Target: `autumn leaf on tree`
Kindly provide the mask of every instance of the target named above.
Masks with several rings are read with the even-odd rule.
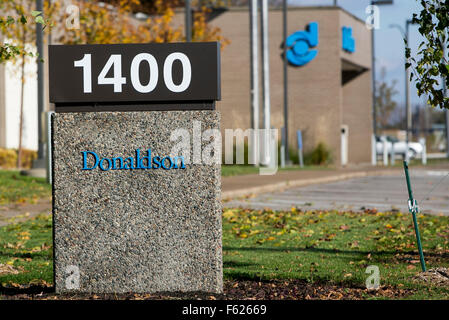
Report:
[[[174,27],[174,7],[179,6],[179,2],[157,0],[152,2],[151,13],[144,21],[134,18],[134,13],[139,12],[144,3],[138,0],[110,0],[106,2],[73,0],[72,4],[79,8],[80,28],[67,29],[65,23],[70,16],[63,8],[52,17],[56,24],[55,41],[64,44],[105,44],[128,43],[160,43],[185,41],[184,30],[182,26]],[[209,26],[205,19],[209,9],[204,7],[194,14],[194,21],[192,31],[192,41],[220,41],[223,48],[229,41],[222,36],[219,28]]]

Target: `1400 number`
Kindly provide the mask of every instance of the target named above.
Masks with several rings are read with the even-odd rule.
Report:
[[[185,54],[178,52],[174,52],[167,56],[164,63],[163,72],[164,83],[168,90],[177,93],[185,91],[189,87],[191,80],[191,64],[189,59]],[[140,53],[133,58],[130,71],[131,83],[135,90],[141,93],[150,93],[155,89],[158,83],[159,71],[157,62],[153,55],[146,53]],[[118,93],[122,92],[122,87],[126,82],[126,78],[122,76],[122,55],[118,54],[112,54],[109,58],[99,75],[97,81],[98,85],[113,85],[114,92]],[[82,59],[74,62],[74,66],[83,68],[83,87],[84,93],[92,93],[92,54],[85,54]],[[173,64],[177,59],[181,62],[183,70],[183,77],[180,84],[175,84],[172,77],[172,72]],[[150,72],[147,80],[148,84],[142,84],[139,74],[140,65],[144,62],[148,63]],[[106,77],[112,67],[113,69],[113,77]]]

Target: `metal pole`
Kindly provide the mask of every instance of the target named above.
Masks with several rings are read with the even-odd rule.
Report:
[[[373,93],[372,101],[372,105],[373,111],[372,109],[373,119],[373,131],[375,136],[377,136],[377,114],[375,106],[376,94],[376,86],[375,65],[375,29],[374,25],[373,25],[371,37],[372,57],[372,95]],[[371,0],[371,5],[384,5],[393,4],[393,0]]]
[[[412,119],[411,101],[410,96],[410,91],[409,82],[410,72],[409,68],[405,68],[405,74],[406,80],[405,78],[406,100],[406,142],[405,159],[408,163],[409,159],[409,152],[408,154],[409,146],[409,142],[411,141]],[[408,20],[406,22],[405,34],[405,38],[408,45],[409,42],[409,25],[412,21]]]
[[[257,20],[258,0],[250,0],[250,42],[251,74],[251,106],[252,114],[251,123],[253,129],[259,129],[259,85],[258,81],[259,77],[259,65],[258,54],[259,50],[258,45],[258,27]]]
[[[390,163],[393,167],[395,164],[395,156],[396,158],[394,144],[396,143],[392,142],[391,147]]]
[[[254,130],[259,130],[259,60],[258,31],[258,0],[252,0],[249,2],[250,8],[250,58],[251,62],[250,66],[251,70],[251,92],[250,96],[251,102],[251,125]],[[258,142],[256,142],[256,131],[254,131],[254,136],[252,141],[253,145],[251,147],[252,158],[254,165],[258,165],[259,154],[258,153]]]
[[[410,74],[410,69],[406,67],[405,71],[405,75],[406,79],[405,78],[406,94],[406,101],[407,131],[406,139],[407,143],[407,148],[406,153],[408,150],[408,144],[411,140],[412,120],[411,100],[410,97],[410,86],[409,82]],[[408,45],[409,42],[409,26],[411,22],[411,21],[407,20],[406,23],[405,38]]]
[[[372,59],[372,71],[371,69],[372,75],[372,107],[373,127],[373,131],[375,136],[377,136],[377,125],[376,98],[376,90],[375,63],[375,28],[374,25],[371,31],[371,37]],[[371,1],[371,5],[375,5],[373,1]]]
[[[412,213],[414,226],[417,242],[418,249],[420,257],[420,260],[423,273],[424,272],[426,271],[426,267],[424,258],[423,253],[421,241],[416,214],[418,211],[418,205],[416,201],[413,197],[410,181],[408,170],[408,165],[407,160],[403,162],[405,174],[409,197],[409,201],[408,204],[410,213]]]
[[[284,168],[285,166],[285,128],[281,128],[281,141],[280,154],[280,158],[281,168]]]
[[[263,85],[262,87],[263,109],[263,128],[268,131],[271,127],[270,114],[270,70],[268,44],[268,0],[261,0],[262,4],[261,9],[262,13],[261,17],[262,41],[262,81]],[[267,166],[270,162],[270,154],[269,139],[265,138],[264,141],[264,157],[263,161]]]
[[[388,142],[385,136],[382,137],[383,145],[383,164],[384,166],[388,166]]]
[[[47,117],[46,121],[47,127],[47,176],[47,182],[52,185],[52,178],[53,180],[52,173],[52,150],[51,146],[52,138],[52,128],[51,126],[52,116],[54,113],[54,111],[50,111],[46,113]]]
[[[269,130],[271,125],[270,120],[270,99],[269,76],[269,59],[268,36],[268,0],[261,0],[261,9],[262,13],[261,17],[262,41],[262,65],[263,71],[262,75],[263,87],[263,129]],[[268,147],[263,149],[268,150]],[[269,160],[268,158],[264,160]]]
[[[285,137],[283,141],[284,142],[284,146],[285,158],[288,163],[289,161],[289,147],[288,138],[289,138],[288,119],[288,68],[286,56],[287,49],[286,45],[287,33],[287,0],[283,0],[283,42],[284,40],[283,53],[284,58],[283,61],[283,69],[284,75],[283,73],[284,89],[284,131]]]
[[[38,151],[37,160],[34,164],[38,164],[37,167],[45,167],[44,150],[44,144],[42,122],[42,116],[44,108],[44,65],[43,60],[44,56],[43,43],[43,26],[37,22],[36,27],[36,44],[38,55],[37,67],[38,95],[37,100],[38,98]],[[36,0],[36,11],[43,12],[43,0]]]
[[[186,40],[187,42],[191,42],[192,38],[192,16],[191,11],[190,0],[185,0],[185,32]]]

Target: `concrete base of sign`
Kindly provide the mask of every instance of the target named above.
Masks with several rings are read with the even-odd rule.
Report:
[[[196,139],[202,150],[211,143],[209,139],[196,137],[193,126],[200,124],[202,132],[207,129],[219,129],[220,117],[218,111],[153,111],[144,112],[56,113],[52,118],[53,144],[53,204],[55,283],[57,292],[84,292],[107,293],[142,292],[186,292],[191,291],[222,292],[222,257],[221,192],[221,171],[220,164],[186,163],[183,170],[181,160],[169,170],[156,163],[168,156],[181,138],[171,141],[171,136],[176,129],[188,134],[189,142],[183,146],[189,148],[191,159],[195,161],[194,152],[198,156],[198,146],[191,142]],[[166,159],[163,166],[170,168],[170,159]],[[151,149],[150,163],[145,157]]]

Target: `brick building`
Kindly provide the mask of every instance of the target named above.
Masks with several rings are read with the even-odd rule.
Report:
[[[297,149],[296,130],[302,130],[305,152],[311,150],[321,141],[331,149],[335,165],[341,164],[342,156],[342,142],[341,131],[343,127],[348,134],[347,163],[369,163],[371,158],[372,114],[371,61],[371,31],[365,26],[365,22],[338,7],[291,7],[288,11],[288,35],[300,30],[306,30],[307,25],[316,21],[318,32],[318,45],[309,49],[318,51],[315,58],[302,66],[289,65],[288,71],[289,101],[289,144],[292,151]],[[251,127],[250,85],[249,13],[247,7],[229,10],[211,21],[212,25],[220,27],[223,35],[232,42],[222,50],[222,100],[217,105],[222,114],[222,128],[247,128]],[[282,26],[282,11],[278,9],[270,9],[268,17],[269,25],[271,125],[276,128],[283,128],[283,93]],[[348,38],[354,40],[352,50],[343,49],[343,27],[353,29]]]

